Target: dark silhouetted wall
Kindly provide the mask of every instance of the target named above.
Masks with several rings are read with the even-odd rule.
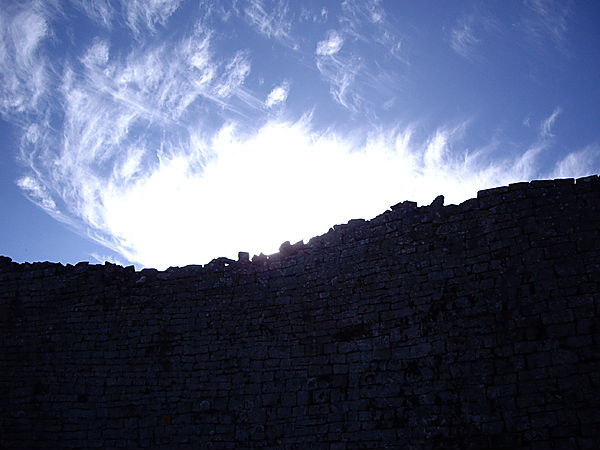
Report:
[[[278,254],[249,260],[242,254],[239,261],[218,259],[205,266],[190,266],[161,272],[106,265],[19,264],[0,258],[0,448],[195,448],[382,449],[485,448],[528,449],[597,448],[600,442],[599,219],[600,180],[596,176],[578,180],[537,181],[488,190],[457,206],[442,206],[441,198],[425,208],[406,201],[370,221],[357,220],[337,227],[303,245],[284,244]]]

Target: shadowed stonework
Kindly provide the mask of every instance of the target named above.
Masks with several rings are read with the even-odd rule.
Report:
[[[0,257],[0,448],[269,448],[310,449],[391,448],[422,449],[445,448],[594,449],[600,440],[600,331],[598,326],[600,265],[600,180],[596,176],[578,180],[537,181],[488,190],[457,206],[444,206],[441,197],[425,208],[406,201],[370,221],[354,220],[304,244],[283,245],[279,254],[235,261],[220,258],[205,266],[140,271],[112,265],[17,264]]]

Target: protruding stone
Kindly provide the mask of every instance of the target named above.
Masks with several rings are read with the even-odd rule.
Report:
[[[432,202],[430,205],[432,207],[440,207],[444,206],[444,196],[442,195],[438,195]]]
[[[235,262],[235,261],[229,258],[223,257],[217,257],[219,258],[215,258],[209,262],[206,266],[207,267],[215,267],[213,268],[220,267],[226,267]]]
[[[279,252],[281,256],[290,256],[298,252],[300,249],[304,244],[302,240],[301,240],[292,245],[289,241],[282,243],[279,249]]]
[[[279,248],[279,252],[283,254],[287,254],[291,248],[292,247],[290,241],[286,241],[282,243]]]
[[[265,254],[261,252],[259,255],[254,255],[252,258],[252,262],[261,263],[262,263],[266,262],[268,258]]]
[[[390,208],[392,211],[396,211],[400,210],[401,211],[405,211],[409,210],[416,209],[417,205],[417,203],[415,202],[409,201],[405,201],[391,206]]]
[[[0,265],[4,265],[8,264],[12,262],[12,259],[9,257],[4,256],[0,256]]]

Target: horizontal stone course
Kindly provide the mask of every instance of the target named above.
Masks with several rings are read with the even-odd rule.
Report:
[[[220,257],[207,264],[160,271],[112,265],[33,263],[18,264],[0,256],[0,444],[0,448],[347,448],[480,449],[595,448],[600,439],[600,347],[599,306],[600,179],[593,175],[582,179],[543,180],[486,190],[460,205],[443,206],[443,197],[422,208],[411,202],[400,203],[372,220],[353,220],[305,243],[283,243],[279,253],[252,257],[241,251],[237,261]]]

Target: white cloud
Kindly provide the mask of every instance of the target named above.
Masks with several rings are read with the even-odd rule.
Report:
[[[214,59],[211,49],[211,33],[197,28],[192,33],[173,43],[169,42],[135,49],[123,57],[114,57],[109,62],[109,48],[107,42],[96,40],[81,59],[87,70],[73,82],[81,88],[82,94],[102,103],[97,109],[114,109],[117,117],[124,115],[133,115],[149,120],[158,120],[164,122],[176,121],[186,114],[194,103],[202,100],[222,105],[224,99],[236,96],[244,99],[247,95],[243,90],[243,84],[250,71],[250,60],[246,52],[237,52],[232,57],[221,62]]]
[[[295,47],[294,40],[291,34],[292,22],[288,15],[288,8],[286,2],[282,0],[276,0],[268,2],[261,0],[249,0],[243,10],[244,17],[249,24],[257,31],[269,39],[273,38],[286,45],[291,47]]]
[[[373,111],[395,97],[402,86],[405,77],[401,71],[409,65],[401,54],[402,40],[398,33],[398,28],[391,24],[379,0],[358,1],[347,0],[341,3],[341,13],[338,18],[339,29],[329,31],[324,39],[317,43],[315,53],[315,63],[321,75],[330,84],[330,91],[334,101],[352,113]]]
[[[83,11],[89,18],[102,25],[108,28],[111,27],[113,19],[116,14],[116,12],[112,5],[110,0],[73,0],[73,3]]]
[[[344,0],[341,5],[342,13],[339,18],[341,28],[345,35],[350,38],[357,41],[374,42],[380,45],[379,52],[388,52],[395,57],[399,56],[399,50],[401,46],[401,40],[398,34],[398,30],[390,24],[390,22],[380,0]]]
[[[557,106],[553,111],[551,115],[542,121],[540,128],[540,137],[544,139],[553,137],[552,128],[558,117],[562,111],[560,107]]]
[[[356,29],[361,28],[363,23],[367,22],[376,25],[382,24],[386,19],[386,14],[380,0],[343,0],[342,5],[343,14],[341,20],[341,21],[346,23],[351,29]]]
[[[334,30],[329,30],[328,34],[326,39],[318,42],[316,49],[316,54],[320,56],[329,56],[334,55],[340,51],[342,47],[344,41],[342,37],[338,32]]]
[[[578,151],[570,153],[560,160],[552,171],[548,175],[549,178],[581,177],[592,174],[596,174],[600,172],[600,145],[594,144],[585,147]]]
[[[356,90],[352,88],[357,76],[362,69],[362,65],[358,59],[351,56],[346,56],[342,57],[334,55],[325,57],[318,57],[316,61],[317,68],[321,74],[330,84],[330,92],[336,102],[340,105],[352,112],[357,112],[360,108],[362,99],[360,93]]]
[[[345,108],[351,111],[357,111],[359,107],[360,97],[357,92],[351,90],[351,86],[354,82],[358,72],[361,70],[361,65],[358,59],[354,57],[350,54],[342,56],[339,53],[345,41],[339,32],[331,29],[327,34],[326,39],[318,42],[316,49],[316,62],[317,68],[321,74],[330,83],[330,91],[335,101]]]
[[[143,33],[156,31],[157,25],[164,26],[172,15],[176,12],[181,5],[183,0],[71,0],[73,4],[81,10],[91,19],[103,26],[110,29],[117,23],[124,23],[136,37],[140,38]]]
[[[317,68],[321,74],[330,84],[330,91],[335,101],[346,109],[356,112],[358,110],[360,102],[360,95],[355,91],[350,89],[362,67],[359,59],[354,57],[350,54],[341,56],[339,53],[344,43],[343,37],[336,30],[330,30],[327,34],[327,38],[317,43],[316,52],[316,64]]]
[[[157,24],[164,25],[170,17],[180,6],[181,0],[121,0],[122,7],[125,11],[125,20],[130,29],[137,35],[143,31],[147,30],[154,31]]]
[[[181,126],[179,121],[198,101],[223,107],[229,99],[236,98],[259,109],[263,108],[262,102],[252,98],[242,87],[251,67],[247,53],[239,52],[222,62],[215,61],[210,50],[210,36],[197,30],[177,42],[144,47],[142,51],[135,48],[127,55],[111,56],[108,42],[96,38],[77,62],[66,63],[55,103],[60,106],[63,121],[60,132],[50,132],[48,121],[29,126],[21,147],[21,160],[32,174],[21,178],[18,184],[31,199],[48,211],[57,209],[54,199],[59,199],[62,213],[75,219],[74,226],[114,249],[119,245],[104,234],[103,192],[108,184],[114,189],[124,189],[147,174],[147,170],[156,164],[156,158],[166,157],[181,148],[181,140],[189,138],[189,130],[197,124],[197,119]],[[163,134],[162,138],[151,133],[149,128]]]
[[[450,44],[452,49],[461,56],[469,60],[475,47],[479,42],[479,39],[475,36],[475,31],[473,27],[473,21],[472,16],[460,18],[457,24],[452,30],[450,36]]]
[[[23,113],[37,108],[40,100],[47,88],[46,60],[40,51],[40,44],[48,35],[48,23],[42,13],[33,8],[24,7],[23,9],[8,8],[0,13],[0,114],[7,115],[14,112]]]
[[[524,20],[524,27],[525,31],[538,45],[542,45],[546,39],[550,39],[559,49],[564,50],[564,46],[568,25],[569,18],[571,14],[569,4],[562,1],[552,0],[525,0],[526,14]]]
[[[86,52],[81,60],[81,61],[88,69],[92,69],[95,67],[100,67],[104,66],[108,63],[109,59],[109,46],[107,42],[102,40],[96,39],[93,44]]]
[[[55,203],[46,190],[36,179],[31,176],[24,176],[17,180],[17,184],[21,189],[27,193],[31,200],[40,206],[45,210],[49,212],[55,212],[57,208]]]
[[[215,92],[218,97],[228,97],[240,87],[242,86],[251,69],[250,60],[246,52],[238,51],[226,67],[224,76],[219,81],[215,88]]]
[[[269,94],[265,102],[265,106],[269,108],[281,103],[285,102],[288,96],[289,90],[289,83],[285,82],[280,85],[275,87]]]

